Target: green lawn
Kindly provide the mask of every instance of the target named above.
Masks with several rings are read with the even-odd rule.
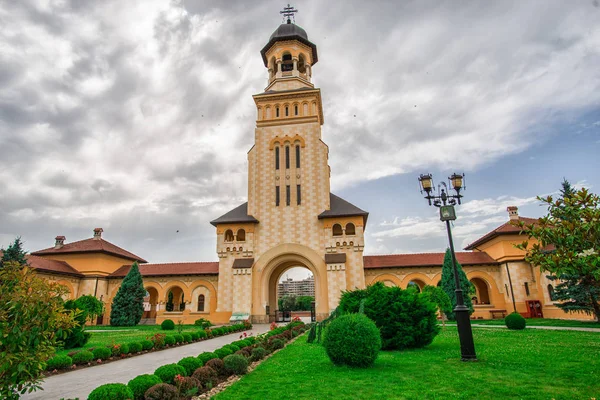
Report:
[[[177,329],[170,331],[161,330],[160,325],[140,325],[133,327],[92,326],[85,327],[88,331],[93,330],[100,330],[103,332],[91,332],[91,338],[83,348],[98,347],[115,344],[128,343],[134,341],[140,341],[157,333],[175,334],[178,333]],[[184,325],[182,332],[186,332],[197,331],[201,329],[199,326],[191,325]],[[75,348],[66,350],[57,350],[55,354],[67,354],[70,352],[82,349],[82,348]]]
[[[395,352],[382,352],[373,367],[368,369],[355,369],[333,366],[320,345],[306,343],[306,335],[261,364],[251,373],[214,398],[218,400],[239,399],[457,399],[586,399],[600,398],[600,334],[586,332],[529,330],[519,331],[475,329],[474,335],[479,361],[467,363],[459,361],[459,347],[456,329],[451,327],[439,334],[432,344],[424,349]]]
[[[560,319],[552,319],[530,318],[526,318],[527,326],[546,326],[569,327],[577,327],[596,328],[600,328],[600,323],[593,321],[564,320]],[[472,320],[471,323],[473,324],[490,325],[505,325],[504,319],[496,319],[494,320]],[[451,322],[448,324],[456,324]]]

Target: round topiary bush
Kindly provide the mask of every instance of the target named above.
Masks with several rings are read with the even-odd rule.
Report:
[[[130,350],[129,344],[125,343],[124,343],[120,345],[121,354],[129,354]]]
[[[215,371],[216,372],[218,376],[224,376],[225,374],[224,364],[223,360],[219,359],[211,359],[204,365],[208,367],[209,367]]]
[[[142,340],[140,343],[142,347],[143,350],[149,350],[153,348],[154,347],[154,343],[152,341],[148,340]]]
[[[233,353],[229,348],[223,347],[222,348],[215,350],[215,354],[217,354],[219,358],[223,359],[225,357],[229,355],[233,354]]]
[[[281,339],[275,338],[277,339],[273,339],[270,343],[270,347],[272,351],[283,348],[285,344],[283,340]]]
[[[133,392],[131,390],[127,385],[120,383],[113,383],[109,384],[102,385],[93,390],[88,396],[88,400],[104,400],[108,399],[113,400],[130,400],[134,398]]]
[[[183,343],[184,339],[183,341],[183,335],[179,334],[176,334],[172,336],[174,337],[174,338],[177,343]]]
[[[237,375],[243,375],[247,373],[248,367],[248,362],[246,358],[241,355],[233,354],[228,356],[223,359],[225,371],[230,375],[234,374]]]
[[[183,339],[183,341],[187,343],[192,342],[192,338],[191,334],[187,333],[183,333],[182,335]]]
[[[174,330],[175,326],[175,324],[172,320],[168,319],[165,319],[161,324],[161,329],[164,330]]]
[[[252,348],[251,359],[253,361],[257,361],[262,359],[267,355],[267,351],[262,347],[257,347],[253,349]]]
[[[203,362],[198,359],[199,358],[193,357],[186,357],[182,359],[177,363],[177,364],[181,366],[186,370],[186,374],[187,376],[191,376],[195,370],[203,366]]]
[[[204,367],[199,368],[193,373],[192,377],[198,380],[201,384],[203,388],[212,388],[216,384],[218,375],[215,370],[207,366],[202,366]]]
[[[93,356],[95,360],[102,359],[100,360],[105,360],[111,357],[112,356],[112,352],[110,348],[106,347],[100,347],[93,350]]]
[[[174,345],[176,342],[175,337],[171,335],[167,335],[165,338],[165,344],[168,345]]]
[[[367,367],[372,366],[381,348],[381,340],[380,333],[374,322],[363,314],[347,314],[333,320],[326,329],[323,344],[327,354],[332,362],[336,365],[347,365],[357,367]]]
[[[136,377],[129,381],[127,385],[132,391],[134,396],[134,400],[144,400],[144,396],[148,389],[155,385],[162,383],[161,379],[157,375],[144,374]]]
[[[194,331],[193,331],[189,333],[193,341],[195,341],[199,339],[199,333]]]
[[[526,321],[524,317],[519,314],[520,313],[513,312],[505,317],[505,323],[508,329],[515,330],[521,330],[525,329],[526,325]]]
[[[218,355],[212,352],[204,352],[197,356],[197,358],[201,361],[202,361],[203,365],[206,365],[207,362],[212,359],[217,359],[219,358]]]
[[[83,350],[73,355],[72,360],[73,363],[78,365],[85,364],[86,364],[94,360],[94,355],[91,351]]]
[[[179,393],[176,387],[170,384],[164,383],[160,383],[151,387],[146,391],[144,399],[147,400],[179,400]]]
[[[64,369],[71,367],[73,364],[72,358],[66,355],[57,355],[47,360],[46,365],[46,370],[50,371]]]
[[[199,339],[206,339],[208,336],[205,330],[200,330],[198,331]]]
[[[185,377],[178,381],[176,385],[179,391],[180,395],[180,399],[189,399],[192,395],[196,395],[202,387],[202,385],[198,379],[191,377]]]
[[[131,342],[133,343],[129,343],[129,352],[130,354],[134,354],[139,352],[142,351],[142,344],[139,342]]]
[[[228,349],[232,350],[235,354],[235,352],[240,350],[240,346],[232,344],[231,344],[227,346],[230,348]]]
[[[186,376],[186,372],[185,368],[177,364],[168,364],[160,367],[155,370],[154,375],[158,376],[163,382],[172,384],[174,383],[174,379],[176,375]]]

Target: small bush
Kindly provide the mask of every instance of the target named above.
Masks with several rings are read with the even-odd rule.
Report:
[[[165,344],[168,345],[174,345],[176,342],[175,337],[171,335],[167,335],[165,338]]]
[[[115,344],[107,346],[111,351],[111,355],[114,356],[119,356],[124,353],[122,353],[121,345],[119,344]]]
[[[206,366],[211,368],[216,372],[218,376],[223,376],[225,375],[224,362],[220,359],[213,359],[208,361],[205,365]]]
[[[191,334],[187,333],[183,333],[182,335],[183,337],[183,341],[187,343],[192,342],[192,338]]]
[[[46,370],[51,371],[55,370],[66,369],[72,366],[73,362],[72,358],[66,355],[57,355],[47,360],[46,365]]]
[[[86,364],[94,360],[94,355],[91,351],[83,350],[73,355],[72,360],[73,363],[78,365],[85,364]]]
[[[240,350],[240,346],[234,345],[235,344],[231,344],[228,346],[230,350],[232,350],[235,354],[235,352]]]
[[[216,371],[208,366],[204,366],[199,368],[193,373],[192,377],[198,380],[201,384],[203,388],[210,388],[214,386],[217,381],[218,375]]]
[[[93,356],[96,361],[98,359],[105,360],[111,357],[112,353],[111,349],[107,347],[100,347],[93,350]]]
[[[271,341],[270,346],[270,347],[272,351],[283,348],[285,344],[283,340],[281,339],[275,339]]]
[[[102,385],[93,390],[88,396],[88,400],[130,400],[134,398],[133,392],[131,390],[127,385],[120,383],[112,383],[108,384]]]
[[[130,354],[134,354],[139,352],[142,351],[142,344],[139,342],[132,342],[130,343],[129,344],[129,352]]]
[[[161,379],[156,375],[144,374],[136,377],[129,381],[127,385],[132,391],[134,396],[134,400],[144,400],[144,396],[148,389],[157,384],[162,383]]]
[[[179,395],[178,391],[176,387],[170,384],[164,383],[160,383],[151,387],[146,391],[144,399],[147,400],[179,400]]]
[[[519,314],[520,313],[513,312],[505,317],[505,323],[508,329],[515,330],[520,330],[525,329],[526,325],[526,321],[524,317]]]
[[[183,341],[183,335],[179,334],[176,334],[172,336],[174,337],[174,338],[177,343],[183,343],[184,339]]]
[[[191,337],[193,341],[195,341],[199,339],[199,333],[194,331],[190,332],[189,334]]]
[[[215,354],[217,354],[220,359],[222,359],[227,356],[233,354],[233,353],[229,348],[223,347],[222,348],[215,350]]]
[[[178,379],[176,379],[176,385],[178,389],[180,395],[180,399],[188,399],[192,396],[197,394],[199,390],[202,386],[199,380],[195,378],[191,377],[181,377]]]
[[[165,346],[165,342],[166,334],[157,333],[153,335],[148,339],[153,343],[153,347],[156,349],[160,349],[164,347]]]
[[[200,330],[199,332],[198,330],[199,339],[206,339],[208,336],[205,330]]]
[[[161,324],[161,329],[164,330],[174,330],[175,328],[175,324],[172,320],[168,319],[165,319]]]
[[[124,343],[120,345],[121,354],[129,354],[130,350],[129,344],[125,343]]]
[[[219,357],[218,355],[212,352],[203,352],[197,357],[201,362],[202,360],[203,365],[206,365],[207,362],[212,359],[218,359]]]
[[[233,354],[224,358],[223,363],[224,361],[224,367],[226,372],[230,374],[243,375],[247,373],[248,365],[248,361],[244,356],[240,355]]]
[[[155,370],[154,375],[158,376],[163,382],[173,384],[175,376],[178,375],[186,376],[186,372],[185,368],[177,364],[168,364],[160,367]]]
[[[332,362],[336,365],[347,365],[357,367],[367,367],[372,366],[381,348],[381,340],[380,333],[374,322],[363,314],[347,314],[333,320],[326,329],[323,344],[327,354]]]
[[[213,325],[212,324],[212,323],[206,319],[202,318],[197,320],[194,322],[194,325],[199,326],[203,329],[205,329]]]
[[[148,340],[142,340],[140,343],[142,347],[143,350],[149,350],[153,348],[154,344],[152,341]]]
[[[203,366],[203,362],[198,359],[199,358],[193,357],[186,357],[182,359],[177,363],[177,364],[183,367],[186,371],[186,376],[191,376],[195,370]]]
[[[253,349],[252,348],[251,359],[253,361],[257,361],[262,359],[267,355],[267,351],[262,347],[257,347]]]

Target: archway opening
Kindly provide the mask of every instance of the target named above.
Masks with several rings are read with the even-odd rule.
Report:
[[[151,319],[156,318],[156,314],[158,301],[158,291],[153,287],[146,287],[146,295],[144,298],[144,302],[143,304],[144,310],[143,319]]]
[[[472,298],[473,304],[475,305],[482,304],[480,305],[487,304],[491,304],[490,300],[489,291],[488,285],[486,281],[480,278],[472,278],[471,281],[475,287],[475,294]]]
[[[167,292],[167,296],[165,305],[165,309],[167,312],[178,311],[185,311],[185,301],[183,291],[179,286],[174,286]]]
[[[426,284],[422,281],[418,279],[414,279],[408,282],[407,288],[412,288],[418,292],[419,293],[421,292],[425,285]]]
[[[384,280],[382,281],[385,286],[390,287],[395,287],[397,286],[396,283],[391,280]]]
[[[311,317],[314,313],[315,301],[315,279],[312,271],[308,268],[302,265],[288,263],[277,267],[273,272],[269,281],[269,296],[270,320],[278,322],[287,322],[297,317],[307,323],[311,321]]]

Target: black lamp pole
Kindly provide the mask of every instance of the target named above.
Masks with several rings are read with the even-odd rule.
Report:
[[[453,241],[450,221],[456,219],[454,205],[461,204],[461,197],[460,190],[464,189],[463,182],[464,175],[454,174],[448,178],[457,194],[448,195],[446,191],[448,186],[443,182],[437,187],[440,194],[436,196],[431,194],[435,189],[431,174],[424,174],[419,177],[421,185],[421,191],[425,191],[427,195],[424,197],[428,200],[429,204],[440,208],[440,219],[446,223],[448,237],[452,260],[455,284],[456,304],[454,311],[456,318],[461,350],[461,361],[477,361],[470,319],[469,310],[465,305],[463,291],[461,287]]]

